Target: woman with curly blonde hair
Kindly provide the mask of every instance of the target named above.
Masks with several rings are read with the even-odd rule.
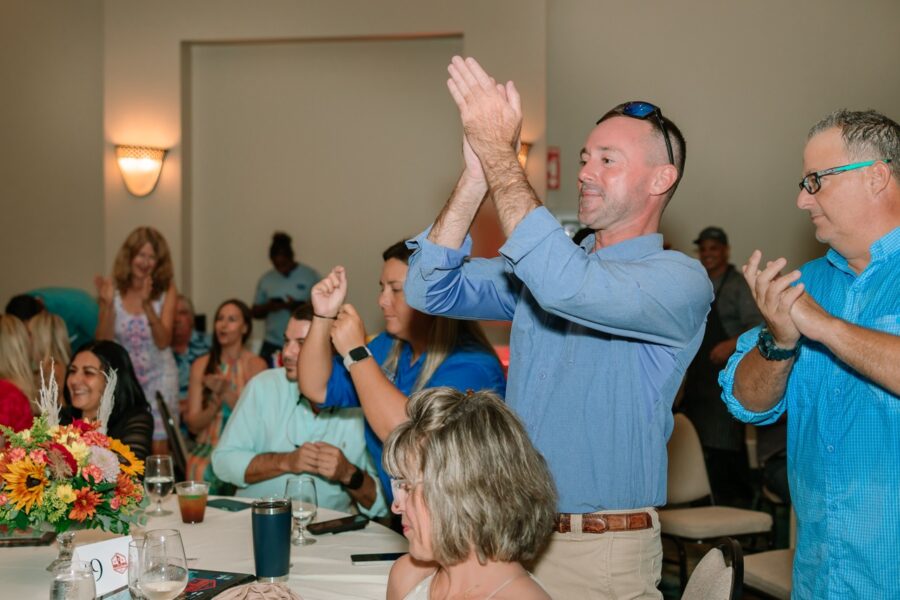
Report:
[[[171,346],[177,294],[173,279],[173,267],[167,242],[160,232],[151,227],[138,227],[128,236],[115,259],[111,278],[95,278],[100,306],[96,339],[116,341],[127,350],[144,393],[153,410],[154,420],[154,453],[165,453],[167,437],[163,423],[155,404],[156,394],[160,393],[173,414],[178,414],[178,373]]]

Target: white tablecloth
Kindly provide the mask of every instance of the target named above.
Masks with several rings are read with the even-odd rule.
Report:
[[[386,527],[370,522],[363,530],[315,536],[316,544],[304,546],[291,546],[291,567],[288,585],[305,600],[382,600],[385,596],[389,565],[353,566],[350,560],[350,554],[407,551],[407,540]],[[172,511],[172,515],[148,519],[145,529],[172,528],[180,530],[191,568],[250,573],[254,573],[251,527],[251,511],[227,512],[207,506],[204,522],[199,524],[185,524],[181,522],[176,499],[173,494],[164,503],[164,507]],[[52,575],[44,569],[57,555],[56,543],[43,547],[0,548],[0,599],[47,598]],[[77,532],[76,545],[110,538],[109,534],[93,531]],[[320,508],[315,521],[329,520],[345,514]]]

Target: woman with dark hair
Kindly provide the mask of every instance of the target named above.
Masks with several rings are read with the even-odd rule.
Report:
[[[382,442],[396,426],[407,420],[406,406],[409,395],[426,388],[446,386],[460,390],[490,390],[502,395],[505,391],[505,380],[500,362],[477,322],[429,316],[412,308],[406,303],[403,288],[411,252],[402,240],[385,250],[378,302],[385,319],[385,330],[369,342],[363,322],[352,305],[344,303],[347,291],[347,279],[343,266],[336,267],[314,287],[311,293],[314,317],[300,360],[299,381],[302,393],[310,400],[330,406],[362,406],[367,422],[366,435],[368,447],[376,464],[386,494],[390,499],[389,480],[381,465]],[[333,357],[332,344],[340,357]]]
[[[165,453],[167,449],[167,434],[155,405],[157,392],[161,393],[172,414],[178,414],[178,387],[177,368],[171,348],[171,343],[177,294],[174,282],[173,265],[168,245],[161,233],[152,227],[139,227],[130,233],[116,255],[112,276],[95,278],[99,299],[99,315],[95,337],[99,340],[115,340],[126,349],[132,361],[134,369],[154,416],[154,453]]]
[[[73,357],[67,368],[63,393],[66,405],[62,410],[60,420],[62,424],[69,424],[75,419],[95,420],[98,416],[101,398],[106,388],[110,370],[116,371],[116,385],[114,393],[114,406],[107,422],[107,435],[127,445],[138,460],[142,460],[151,453],[154,423],[150,408],[134,370],[129,354],[121,345],[111,341],[93,341],[81,348]]]
[[[252,331],[251,311],[241,300],[231,299],[220,304],[215,314],[213,343],[209,353],[198,358],[192,365],[188,396],[188,407],[184,418],[189,430],[197,436],[196,443],[188,457],[186,478],[190,480],[207,481],[210,485],[210,494],[233,494],[233,487],[217,478],[211,466],[211,455],[245,385],[249,379],[266,368],[265,361],[248,350],[245,345]]]
[[[291,237],[283,232],[274,232],[269,250],[269,257],[274,269],[265,273],[259,281],[252,309],[253,318],[266,320],[266,328],[263,345],[260,350],[260,356],[265,359],[269,366],[274,366],[274,356],[282,349],[283,333],[290,317],[291,310],[301,303],[309,300],[310,289],[320,278],[319,274],[311,268],[295,260]]]

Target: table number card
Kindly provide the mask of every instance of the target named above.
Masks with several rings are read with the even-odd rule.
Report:
[[[133,539],[130,535],[76,547],[74,554],[74,559],[89,563],[94,574],[97,598],[113,591],[128,585],[128,544]]]

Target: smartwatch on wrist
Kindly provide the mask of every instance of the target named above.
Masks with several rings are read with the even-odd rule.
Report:
[[[342,486],[349,490],[355,490],[359,489],[362,485],[364,481],[364,473],[359,467],[355,467],[355,470],[347,484]]]
[[[763,327],[759,332],[757,347],[760,353],[766,360],[773,361],[783,361],[795,357],[798,351],[800,344],[799,339],[794,348],[789,349],[779,348],[776,344],[773,336],[767,327]]]
[[[346,369],[349,369],[354,364],[372,356],[371,351],[364,345],[351,349],[343,359],[343,364]]]

